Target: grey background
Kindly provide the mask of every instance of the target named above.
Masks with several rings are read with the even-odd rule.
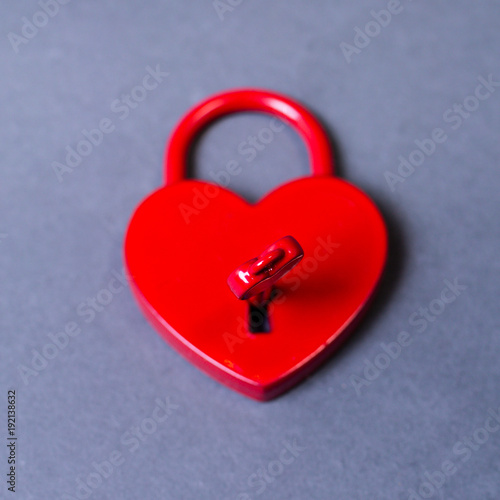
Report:
[[[0,296],[1,478],[6,475],[6,391],[17,389],[18,437],[17,494],[9,493],[2,478],[0,498],[43,499],[76,498],[77,480],[94,472],[92,463],[105,461],[117,449],[125,461],[91,493],[95,499],[408,499],[411,489],[429,495],[424,482],[449,459],[455,468],[430,498],[463,499],[500,499],[500,432],[481,432],[490,410],[500,408],[498,284],[500,89],[495,92],[454,131],[442,113],[475,92],[479,76],[500,80],[500,5],[494,1],[401,1],[402,11],[348,63],[339,44],[353,43],[355,26],[363,27],[373,18],[369,11],[386,8],[388,1],[242,1],[220,19],[211,1],[169,2],[73,1],[67,4],[16,51],[8,37],[41,9],[37,2],[9,2],[2,8],[0,54],[1,67]],[[309,379],[279,399],[262,405],[237,394],[208,378],[178,355],[156,334],[139,311],[127,287],[88,324],[78,312],[79,304],[97,295],[122,268],[122,239],[131,213],[140,200],[162,184],[163,146],[173,127],[190,106],[214,92],[237,86],[257,86],[284,92],[303,102],[319,115],[336,141],[340,175],[365,190],[378,204],[389,223],[391,250],[386,276],[375,304],[348,343]],[[191,175],[208,180],[232,159],[240,163],[244,173],[231,179],[230,187],[253,201],[279,183],[310,172],[305,148],[292,130],[282,132],[250,163],[237,151],[240,143],[267,126],[269,117],[243,115],[218,122],[200,139]],[[60,183],[51,165],[64,161],[66,146],[76,147],[84,129],[93,129],[107,116],[116,128]],[[383,173],[397,171],[399,154],[405,157],[436,127],[444,128],[448,138],[411,176],[391,190]],[[148,64],[170,74],[123,121],[109,106],[142,82]],[[75,321],[83,330],[37,374],[23,379],[21,372],[67,323]],[[401,331],[409,332],[412,342],[377,377],[356,391],[354,382]],[[408,321],[411,315],[440,297],[447,279],[467,287],[422,332]],[[152,416],[157,397],[177,407],[132,453],[123,436]],[[300,447],[290,464],[278,464],[286,441]],[[270,479],[262,493],[256,481],[265,471]],[[464,438],[474,440],[464,453]]]

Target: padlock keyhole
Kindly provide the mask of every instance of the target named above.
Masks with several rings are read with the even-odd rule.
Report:
[[[251,301],[248,301],[247,322],[247,328],[248,332],[253,334],[264,333],[271,333],[271,327],[269,315],[269,301],[266,301],[256,304]]]

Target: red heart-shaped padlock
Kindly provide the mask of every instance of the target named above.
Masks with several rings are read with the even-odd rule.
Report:
[[[192,109],[178,125],[171,139],[166,156],[166,185],[148,196],[135,211],[126,234],[125,257],[133,290],[145,314],[169,343],[201,369],[221,382],[246,395],[261,400],[271,399],[304,378],[336,348],[365,309],[381,276],[387,252],[386,229],[382,218],[372,201],[355,186],[333,177],[332,157],[327,137],[315,118],[301,105],[282,95],[258,90],[239,90],[214,96]],[[188,150],[195,136],[208,124],[222,115],[241,111],[271,112],[296,128],[305,140],[310,153],[313,175],[280,186],[254,205],[235,194],[217,185],[184,178]],[[267,278],[274,288],[260,306],[255,300],[238,300],[228,285],[235,271],[248,268],[254,276]],[[297,264],[300,251],[292,247],[294,269],[271,270],[281,261],[285,267],[287,247],[274,246],[262,253],[269,245],[289,235],[303,248],[303,259]],[[267,328],[255,328],[254,315],[265,314]],[[261,298],[264,285],[257,284]]]

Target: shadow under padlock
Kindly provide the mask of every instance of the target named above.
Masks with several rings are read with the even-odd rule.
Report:
[[[308,375],[332,353],[349,334],[369,303],[382,274],[387,252],[387,240],[385,224],[373,202],[358,188],[333,176],[333,159],[328,138],[315,117],[301,105],[285,96],[267,91],[238,90],[213,96],[190,110],[180,122],[171,137],[165,159],[166,184],[144,200],[133,215],[126,235],[125,254],[133,291],[145,314],[168,342],[198,367],[227,386],[255,399],[268,400],[284,392]],[[296,129],[307,145],[312,174],[279,186],[252,205],[230,190],[213,184],[185,178],[187,158],[194,140],[204,128],[222,116],[241,111],[266,112],[278,117]],[[208,204],[196,205],[202,194],[209,200]]]

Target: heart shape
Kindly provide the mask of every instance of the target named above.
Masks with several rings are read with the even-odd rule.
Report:
[[[280,394],[305,377],[338,346],[365,309],[380,279],[387,252],[386,227],[376,207],[366,195],[350,184],[333,177],[333,163],[329,141],[322,127],[308,110],[288,97],[263,90],[243,89],[215,95],[191,109],[178,124],[170,141],[166,157],[166,186],[153,193],[140,204],[130,221],[125,242],[125,259],[134,293],[146,315],[168,342],[197,366],[221,382],[246,395],[261,400],[268,400]],[[209,123],[226,114],[241,111],[262,111],[278,116],[297,129],[309,148],[313,177],[296,180],[274,190],[255,205],[250,204],[232,192],[212,184],[184,179],[186,160],[193,139]],[[272,253],[258,265],[267,269],[264,279],[257,272],[249,294],[270,282],[275,287],[273,295],[263,289],[257,301],[261,314],[267,314],[267,321],[255,320],[255,299],[240,301],[234,296],[226,282],[243,298],[230,275],[233,271],[256,257],[271,244],[288,235],[296,239],[297,247],[282,264],[284,269],[272,271],[265,266],[280,261],[282,254]],[[255,327],[255,323],[270,326],[266,333]],[[285,276],[303,254],[303,259]]]
[[[253,206],[229,190],[198,181],[184,181],[159,189],[142,202],[131,219],[125,242],[126,261],[135,295],[146,315],[168,342],[198,367],[221,382],[251,397],[261,400],[271,399],[286,390],[306,376],[336,348],[363,312],[379,281],[385,263],[387,244],[385,225],[376,207],[366,195],[351,184],[333,177],[311,177],[297,180],[277,188]],[[270,333],[251,334],[247,327],[248,304],[235,298],[226,282],[228,275],[241,263],[257,255],[270,243],[288,234],[293,235],[304,249],[304,259],[277,284],[279,292],[269,306]],[[204,200],[206,206],[187,215],[185,210],[200,193],[213,193]]]

